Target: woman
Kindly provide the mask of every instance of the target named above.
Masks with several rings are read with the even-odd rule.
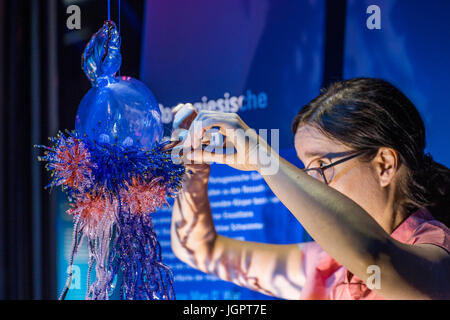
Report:
[[[425,142],[425,128],[418,111],[405,95],[389,83],[379,79],[359,78],[333,84],[299,112],[293,123],[296,151],[306,170],[299,169],[275,154],[268,144],[254,133],[246,138],[241,133],[249,127],[236,115],[211,112],[192,113],[189,105],[177,108],[175,127],[190,128],[184,146],[186,159],[197,164],[188,164],[189,172],[185,184],[174,205],[171,230],[172,248],[177,257],[193,267],[244,287],[274,296],[289,299],[450,299],[450,192],[450,170],[424,154]],[[229,164],[239,169],[259,171],[273,192],[298,220],[316,242],[288,245],[275,245],[235,240],[216,234],[207,193],[210,161]],[[200,145],[207,128],[218,127],[227,140],[233,141],[237,153],[225,155],[204,151]],[[275,173],[265,174],[261,164],[249,161],[252,155],[261,152],[269,152],[271,161],[277,161],[278,169]],[[235,164],[236,155],[246,161]]]

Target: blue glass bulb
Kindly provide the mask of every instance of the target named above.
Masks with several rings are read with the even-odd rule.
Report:
[[[114,144],[115,143],[127,146],[140,145],[149,150],[163,137],[163,125],[161,119],[161,115],[157,101],[149,89],[141,82],[130,77],[114,77],[121,65],[120,44],[120,37],[116,25],[111,21],[106,21],[102,28],[91,38],[82,56],[82,62],[83,70],[93,86],[83,98],[79,106],[76,118],[75,127],[78,132],[86,135],[95,141]]]

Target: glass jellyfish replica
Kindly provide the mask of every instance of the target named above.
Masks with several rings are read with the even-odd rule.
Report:
[[[87,242],[89,254],[88,285],[85,299],[110,299],[114,290],[119,290],[120,299],[175,299],[172,271],[162,263],[161,251],[152,222],[152,213],[167,202],[167,197],[173,197],[180,188],[185,168],[171,161],[170,153],[165,151],[166,144],[159,142],[164,133],[158,104],[149,89],[141,82],[133,78],[115,76],[121,65],[120,38],[116,25],[111,21],[106,21],[101,29],[92,36],[84,51],[82,58],[82,68],[93,86],[80,103],[75,124],[75,131],[62,133],[50,139],[50,146],[37,146],[44,149],[44,155],[39,158],[51,173],[51,182],[47,187],[61,186],[68,196],[71,208],[66,212],[72,216],[74,224],[72,254],[69,262],[68,279],[59,299],[64,299],[72,282],[73,258],[83,241]],[[91,281],[93,268],[95,272],[95,280]]]

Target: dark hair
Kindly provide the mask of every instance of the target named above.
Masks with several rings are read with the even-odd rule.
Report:
[[[292,127],[294,135],[300,126],[306,124],[314,126],[327,136],[342,143],[356,151],[364,152],[361,161],[369,161],[375,157],[380,147],[389,147],[394,149],[399,153],[400,164],[404,164],[406,168],[404,177],[398,185],[396,208],[411,213],[421,207],[426,207],[436,219],[450,227],[450,169],[443,165],[434,161],[430,154],[423,154],[426,144],[424,123],[418,111],[412,102],[398,89],[386,81],[372,78],[358,78],[335,83],[323,90],[321,94],[301,109],[295,118]]]

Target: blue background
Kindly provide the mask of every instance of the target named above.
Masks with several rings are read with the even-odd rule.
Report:
[[[450,166],[450,134],[449,127],[450,111],[448,97],[450,90],[450,83],[449,79],[450,71],[450,2],[434,0],[429,1],[393,0],[349,0],[348,4],[344,68],[344,77],[349,78],[361,76],[378,77],[386,79],[401,89],[414,103],[424,119],[427,137],[427,150],[431,153],[435,160],[447,166]],[[379,6],[381,10],[381,30],[369,30],[363,27],[366,19],[365,10],[371,3]]]

